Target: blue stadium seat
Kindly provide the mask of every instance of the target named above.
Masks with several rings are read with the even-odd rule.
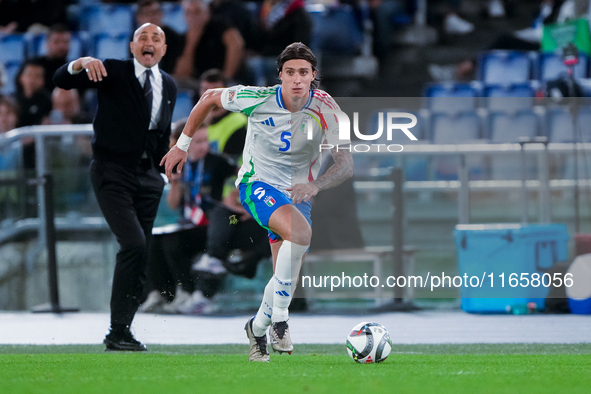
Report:
[[[491,143],[518,143],[520,137],[534,137],[541,134],[542,120],[538,114],[531,110],[520,110],[522,111],[502,112],[493,112],[488,115],[487,123],[489,136]],[[497,180],[514,180],[521,179],[521,157],[514,155],[509,156],[501,155],[493,155],[490,162],[491,168],[491,178]],[[535,161],[535,158],[529,158],[528,161]],[[528,163],[528,168],[533,166]]]
[[[481,89],[478,83],[443,83],[441,84],[433,84],[427,87],[425,94],[426,100],[426,107],[432,111],[436,112],[445,111],[464,111],[476,108],[477,99],[481,94]]]
[[[193,100],[193,95],[191,91],[185,90],[181,90],[177,93],[177,97],[172,119],[173,122],[183,118],[188,117],[194,105]]]
[[[534,54],[529,52],[509,51],[500,51],[493,51],[482,54],[479,61],[479,66],[480,80],[487,84],[502,84],[521,83],[530,80],[533,74]]]
[[[539,87],[539,83],[536,81],[531,81],[526,83],[507,85],[489,85],[484,87],[483,92],[483,97],[485,97],[485,106],[491,111],[513,111],[527,109],[531,108],[533,104],[533,99]]]
[[[9,62],[4,64],[7,72],[7,82],[0,90],[2,94],[10,95],[14,94],[16,90],[15,81],[16,76],[21,66],[21,62]]]
[[[538,79],[545,81],[556,79],[569,70],[565,65],[561,56],[553,53],[545,53],[540,55],[538,69]],[[581,53],[579,55],[579,63],[574,68],[574,73],[576,78],[586,78],[588,75],[588,57]]]
[[[540,116],[532,110],[519,110],[515,112],[493,112],[489,113],[487,121],[487,129],[491,143],[518,143],[520,137],[534,137],[540,135],[541,121]]]
[[[67,59],[68,61],[72,61],[84,56],[85,56],[88,50],[88,34],[85,32],[73,32],[70,45],[70,50]],[[30,55],[32,57],[45,55],[47,53],[46,34],[38,35],[32,38],[30,44]]]
[[[482,143],[481,136],[481,119],[475,111],[464,111],[453,114],[445,113],[433,113],[430,118],[430,130],[432,142],[436,144],[459,144]],[[433,158],[434,173],[436,180],[458,180],[457,172],[460,166],[460,158],[445,156]],[[483,165],[480,158],[473,159],[471,156],[467,163],[470,169],[470,177],[473,179],[478,179],[482,177],[483,169]]]
[[[114,35],[106,34],[99,34],[94,37],[93,51],[92,52],[94,57],[103,60],[108,58],[119,59],[129,58],[129,35],[127,34]]]
[[[591,123],[591,111],[588,106],[579,106],[578,115],[577,135],[572,131],[574,130],[573,119],[570,109],[566,108],[560,108],[547,111],[546,116],[547,133],[548,133],[549,142],[561,143],[582,142],[591,142],[591,132],[588,127]]]
[[[591,143],[591,133],[589,130],[589,124],[591,124],[591,112],[588,106],[584,105],[579,107],[578,116],[577,133],[575,136],[572,113],[570,109],[566,107],[552,109],[546,112],[547,135],[550,143],[563,143],[582,142]],[[576,166],[572,152],[565,154],[551,154],[550,158],[551,170],[556,178],[570,179],[574,179],[575,173],[575,168],[578,168],[578,177],[587,176],[589,170],[588,165],[588,160],[581,152],[578,157],[578,166]]]
[[[356,55],[360,54],[364,38],[351,7],[346,5],[325,7],[323,11],[318,7],[309,8],[313,21],[312,43],[311,45],[314,50],[319,50],[326,54],[341,55]]]
[[[454,114],[445,113],[441,112],[432,114],[430,118],[430,125],[431,141],[436,144],[460,144],[477,142],[481,137],[481,119],[475,111],[462,111]]]
[[[26,41],[24,35],[15,34],[13,35],[0,36],[0,62],[5,64],[11,62],[24,62],[26,55]]]
[[[121,5],[91,5],[83,7],[80,16],[80,30],[87,31],[91,34],[107,33],[116,35],[121,34],[125,34],[129,36],[132,33],[134,24],[134,14],[131,6]]]
[[[179,3],[169,2],[162,2],[163,15],[164,14],[162,22],[166,25],[174,29],[179,33],[184,33],[187,31],[187,27],[183,12],[182,7]]]

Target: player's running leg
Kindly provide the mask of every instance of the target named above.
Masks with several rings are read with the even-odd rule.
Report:
[[[309,246],[311,235],[311,229],[309,223],[298,209],[292,205],[285,205],[276,210],[271,216],[269,222],[269,228],[274,232],[280,235],[283,240],[280,246],[272,249],[274,253],[274,290],[271,320],[272,326],[270,331],[272,347],[274,351],[291,353],[294,349],[290,336],[287,321],[289,317],[288,308],[293,297],[303,257]]]

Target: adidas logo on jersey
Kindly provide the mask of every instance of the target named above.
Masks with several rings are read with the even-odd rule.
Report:
[[[272,117],[269,118],[261,122],[261,124],[263,124],[269,126],[275,127],[274,121],[273,121]]]

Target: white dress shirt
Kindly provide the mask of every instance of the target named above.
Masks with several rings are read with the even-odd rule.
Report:
[[[162,76],[159,69],[158,63],[151,68],[152,73],[150,80],[152,86],[153,94],[152,108],[151,119],[149,129],[153,130],[157,128],[158,121],[160,120],[160,109],[162,101],[162,93],[163,89]],[[134,58],[134,66],[135,74],[139,81],[143,88],[146,76],[145,71],[147,68],[142,65]]]

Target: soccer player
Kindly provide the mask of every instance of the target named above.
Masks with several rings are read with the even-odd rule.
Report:
[[[293,43],[286,47],[277,58],[277,68],[281,84],[271,87],[249,87],[240,85],[223,89],[208,90],[194,107],[176,146],[172,148],[162,160],[161,165],[165,165],[166,173],[170,178],[176,165],[179,172],[187,159],[186,151],[191,138],[210,111],[220,107],[249,116],[242,166],[237,181],[242,205],[269,233],[273,259],[274,275],[265,288],[263,299],[257,314],[247,322],[245,329],[250,342],[249,361],[269,361],[266,332],[269,327],[273,350],[291,353],[293,349],[288,327],[288,308],[293,295],[302,261],[310,243],[311,235],[310,216],[311,204],[310,199],[321,190],[339,185],[353,174],[353,163],[348,140],[339,140],[338,119],[330,110],[339,110],[338,106],[328,94],[317,89],[318,81],[317,61],[311,50],[302,43]],[[336,163],[321,176],[317,177],[321,161],[321,146],[329,148]]]

